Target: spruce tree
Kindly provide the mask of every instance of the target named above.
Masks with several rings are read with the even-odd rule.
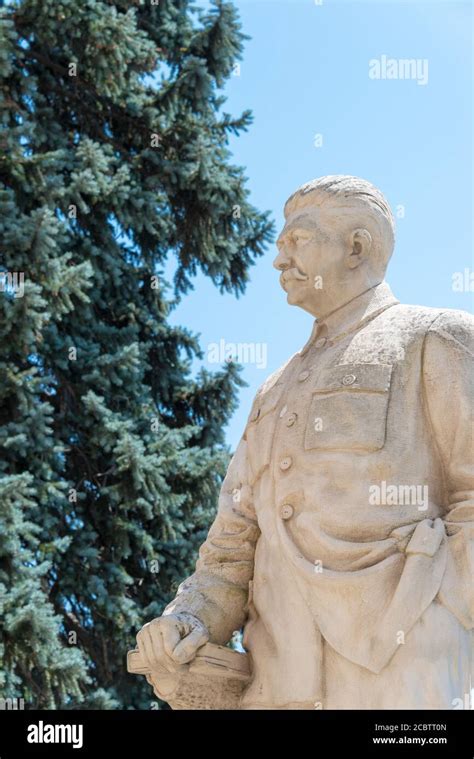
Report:
[[[250,204],[243,169],[232,164],[227,138],[250,126],[250,112],[234,118],[223,110],[222,88],[242,53],[244,38],[233,4],[217,1],[205,12],[185,0],[140,1],[72,0],[18,0],[2,8],[0,20],[1,129],[0,205],[0,698],[24,698],[26,708],[149,708],[153,696],[145,680],[126,674],[125,656],[142,624],[160,613],[192,566],[215,511],[218,491],[228,458],[223,430],[235,406],[241,376],[233,363],[214,373],[193,370],[193,362],[203,357],[197,336],[190,329],[170,325],[170,312],[193,285],[193,277],[201,270],[223,293],[242,294],[250,267],[272,237],[272,222]],[[174,275],[168,283],[163,270],[174,262]]]

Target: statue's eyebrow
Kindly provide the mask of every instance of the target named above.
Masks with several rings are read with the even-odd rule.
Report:
[[[276,242],[277,246],[280,244],[285,242],[291,236],[296,233],[303,235],[307,235],[308,237],[313,236],[314,232],[303,227],[297,226],[296,225],[293,227],[289,227],[286,231],[281,233]]]

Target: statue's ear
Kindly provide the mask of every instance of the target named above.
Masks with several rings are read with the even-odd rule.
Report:
[[[347,260],[348,267],[352,269],[358,267],[369,255],[372,245],[372,238],[367,229],[360,228],[353,231],[350,242],[351,250]]]

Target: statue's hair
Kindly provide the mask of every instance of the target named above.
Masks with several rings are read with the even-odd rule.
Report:
[[[345,215],[355,227],[367,227],[373,238],[375,263],[384,271],[393,251],[395,239],[395,221],[389,205],[383,194],[373,185],[366,180],[348,175],[331,175],[318,178],[306,183],[290,196],[285,205],[284,210],[285,217],[298,209],[310,206],[317,206],[326,210],[340,210],[345,209]]]

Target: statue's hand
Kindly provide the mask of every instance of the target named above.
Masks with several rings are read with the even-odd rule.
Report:
[[[155,619],[143,626],[136,636],[139,651],[143,659],[149,666],[151,670],[164,669],[174,673],[195,657],[197,650],[209,640],[209,633],[204,624],[191,614],[184,612],[174,614],[168,614]]]

